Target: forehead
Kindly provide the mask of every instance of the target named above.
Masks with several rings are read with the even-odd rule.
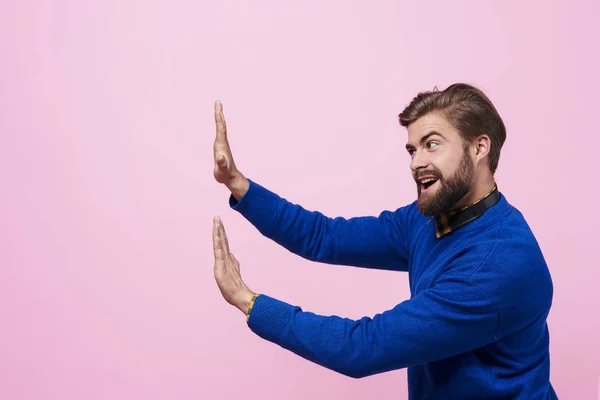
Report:
[[[409,125],[408,130],[408,144],[417,145],[422,137],[436,131],[441,134],[449,141],[459,140],[460,136],[458,132],[443,115],[436,113],[430,113],[421,117]]]

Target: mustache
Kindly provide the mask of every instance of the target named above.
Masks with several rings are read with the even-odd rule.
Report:
[[[442,179],[442,175],[438,171],[432,170],[430,171],[422,171],[418,173],[413,175],[414,180],[418,182],[416,183],[420,183],[418,181],[421,177],[428,176],[434,177],[436,179],[440,180]]]

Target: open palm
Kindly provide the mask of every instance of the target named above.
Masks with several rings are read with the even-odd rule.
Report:
[[[224,226],[219,218],[215,217],[213,221],[213,245],[215,261],[214,262],[214,276],[220,291],[225,300],[230,304],[235,306],[245,313],[248,305],[254,294],[246,285],[241,276],[239,261],[235,257],[230,251],[227,237],[225,231]]]

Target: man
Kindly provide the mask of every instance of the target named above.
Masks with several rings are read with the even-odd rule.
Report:
[[[411,298],[373,317],[354,320],[333,316],[320,316],[266,295],[253,292],[243,283],[237,259],[231,254],[222,222],[216,217],[213,226],[216,281],[225,299],[246,314],[248,327],[258,335],[308,360],[348,376],[356,378],[408,367],[409,398],[417,399],[558,399],[549,379],[549,335],[546,319],[552,303],[553,285],[545,260],[535,238],[522,215],[498,190],[494,177],[505,136],[505,127],[493,104],[480,89],[464,84],[453,84],[443,91],[419,93],[399,116],[401,125],[407,127],[408,137],[406,148],[411,158],[411,170],[417,186],[418,200],[394,211],[382,211],[378,217],[330,218],[289,202],[244,176],[235,165],[227,137],[225,121],[220,102],[215,105],[216,133],[214,177],[231,191],[230,206],[241,214],[263,234],[297,255],[316,262],[409,272]]]

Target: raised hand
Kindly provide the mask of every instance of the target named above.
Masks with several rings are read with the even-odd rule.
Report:
[[[227,128],[221,101],[216,101],[214,108],[214,115],[216,126],[216,135],[213,148],[214,156],[214,169],[213,174],[217,182],[224,184],[231,192],[238,202],[248,189],[249,183],[247,179],[236,167],[232,154],[231,148],[228,141]]]
[[[220,218],[216,217],[213,220],[213,245],[215,261],[214,264],[214,276],[221,293],[226,301],[230,304],[236,307],[246,314],[254,293],[245,284],[241,276],[239,263],[235,256],[230,252],[229,245],[225,230]]]

